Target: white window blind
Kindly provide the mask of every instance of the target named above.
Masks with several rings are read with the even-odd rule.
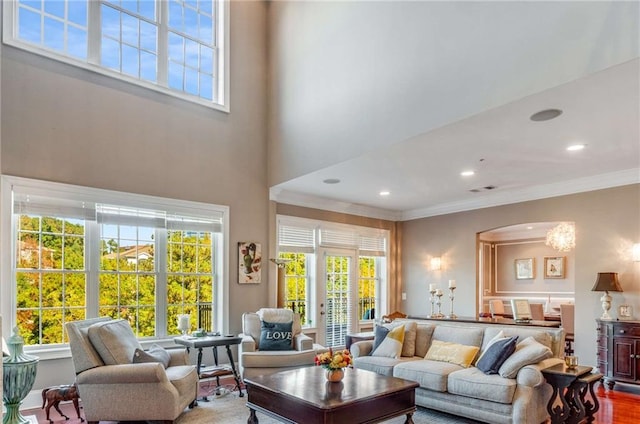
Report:
[[[278,231],[278,243],[280,251],[284,251],[298,253],[313,253],[315,248],[315,232],[313,227],[305,227],[289,225],[280,223]]]
[[[358,245],[360,250],[360,255],[365,256],[385,256],[387,251],[386,246],[386,238],[378,236],[379,237],[360,236]]]
[[[336,230],[320,229],[320,244],[330,246],[349,246],[354,247],[358,245],[358,237],[355,232]]]

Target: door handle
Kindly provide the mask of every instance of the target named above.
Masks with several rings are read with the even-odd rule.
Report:
[[[324,311],[320,311],[320,315],[324,315],[326,313]]]

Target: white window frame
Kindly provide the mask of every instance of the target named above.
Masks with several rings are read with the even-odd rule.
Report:
[[[13,187],[18,186],[20,190],[29,192],[50,193],[57,197],[74,200],[113,204],[138,208],[159,210],[164,209],[177,213],[202,215],[208,213],[222,215],[222,226],[220,248],[215,250],[217,256],[213,258],[216,269],[212,270],[214,281],[218,282],[214,296],[216,303],[214,312],[216,321],[223,327],[218,330],[228,334],[229,323],[229,207],[225,206],[127,193],[2,175],[0,179],[0,232],[2,236],[0,242],[0,276],[2,283],[0,289],[0,310],[2,317],[2,334],[11,334],[11,330],[16,324],[16,283],[15,279],[16,267],[14,259],[16,232],[13,209]],[[97,312],[98,295],[92,288],[97,286],[97,281],[89,281],[98,275],[99,260],[92,260],[87,252],[87,299],[86,303],[87,317]],[[25,346],[25,351],[35,353],[43,359],[50,359],[69,356],[68,345],[49,345]],[[87,227],[87,238],[86,249],[98,250],[100,236],[97,222]],[[166,321],[166,311],[160,308],[167,303],[159,297],[156,301],[157,324]],[[164,335],[147,340],[148,343],[166,340],[173,340],[173,336]],[[157,328],[166,327],[161,324]]]
[[[90,49],[94,46],[99,46],[101,34],[93,28],[100,23],[100,8],[96,1],[89,0],[88,9],[88,41],[89,49],[87,61],[85,61],[61,54],[54,51],[19,40],[15,33],[17,27],[15,19],[16,0],[3,0],[3,43],[41,56],[139,86],[174,97],[224,112],[230,112],[230,97],[229,93],[230,85],[230,0],[216,0],[215,22],[218,53],[217,57],[218,63],[216,74],[214,92],[218,96],[211,101],[195,96],[123,74],[100,65],[100,55]],[[161,22],[158,26],[158,38],[166,37],[168,29],[166,23]],[[167,51],[158,45],[158,61],[166,59]],[[159,9],[164,9],[166,14],[166,0],[157,0]],[[165,71],[159,67],[158,75]],[[162,15],[162,11],[158,9],[158,13]]]

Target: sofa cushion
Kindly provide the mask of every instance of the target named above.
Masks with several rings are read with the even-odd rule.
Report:
[[[414,355],[423,358],[426,354],[431,343],[432,337],[435,327],[435,325],[431,324],[427,324],[419,323],[416,328],[416,332],[415,351]]]
[[[449,393],[462,396],[507,404],[512,402],[517,386],[516,381],[512,379],[503,378],[495,374],[487,375],[475,367],[472,367],[449,374],[447,385]]]
[[[399,378],[415,381],[423,388],[434,391],[443,392],[447,392],[447,380],[450,373],[464,369],[459,365],[450,363],[420,359],[412,361],[404,361],[397,364],[393,369],[393,376]]]
[[[490,340],[486,340],[487,336],[485,332],[485,339],[483,339],[483,343],[479,354],[476,360],[476,364],[477,364],[486,352],[489,347],[494,343],[499,340],[506,338],[503,331],[501,330]]]
[[[448,342],[456,343],[468,346],[474,346],[481,347],[484,335],[484,328],[480,327],[468,327],[456,326],[438,325],[434,330],[432,339]]]
[[[479,346],[468,346],[457,343],[447,342],[437,340],[433,340],[425,359],[429,360],[453,363],[466,368],[470,366],[479,350]]]
[[[262,321],[261,330],[261,335],[259,345],[261,351],[288,350],[293,350],[292,322],[277,323],[265,321]]]
[[[415,321],[399,321],[390,323],[386,324],[382,324],[387,328],[392,329],[400,325],[404,325],[405,330],[404,335],[404,340],[403,340],[401,356],[406,357],[411,357],[415,356],[415,349],[416,337],[417,325]]]
[[[390,330],[387,335],[377,348],[372,352],[371,356],[381,356],[395,358],[401,356],[402,350],[402,345],[404,340],[405,328],[403,324]]]
[[[141,349],[136,349],[132,361],[134,363],[138,363],[157,362],[162,364],[165,369],[167,368],[171,360],[171,356],[164,348],[154,343],[147,352]]]
[[[499,339],[491,343],[481,358],[477,362],[476,366],[478,369],[486,374],[497,374],[499,369],[509,356],[515,351],[515,347],[519,336],[511,336],[513,337]]]
[[[499,370],[499,375],[506,378],[515,378],[519,370],[526,365],[535,364],[545,359],[552,357],[552,352],[550,348],[543,345],[530,336],[526,338],[516,345],[516,350],[502,365]]]
[[[500,328],[499,326],[488,326],[485,330],[484,339],[481,351],[485,351],[490,342],[498,333],[502,333],[504,337],[509,337],[517,335],[519,336],[519,340],[521,341],[530,336],[540,343],[551,348],[552,346],[552,338],[548,331],[532,328],[528,328],[520,326],[509,326]],[[554,331],[557,329],[549,329]]]
[[[381,357],[365,356],[354,358],[354,367],[358,369],[362,369],[378,373],[378,374],[388,376],[392,376],[393,374],[394,367],[401,362],[400,358]]]
[[[128,364],[132,363],[134,353],[136,349],[142,349],[130,326],[129,322],[123,319],[99,322],[90,326],[87,331],[90,341],[106,365]]]

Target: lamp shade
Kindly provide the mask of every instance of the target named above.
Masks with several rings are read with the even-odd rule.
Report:
[[[607,292],[610,291],[621,292],[623,291],[619,283],[618,278],[618,274],[614,272],[605,272],[601,273],[598,273],[597,279],[591,291],[603,291]]]

